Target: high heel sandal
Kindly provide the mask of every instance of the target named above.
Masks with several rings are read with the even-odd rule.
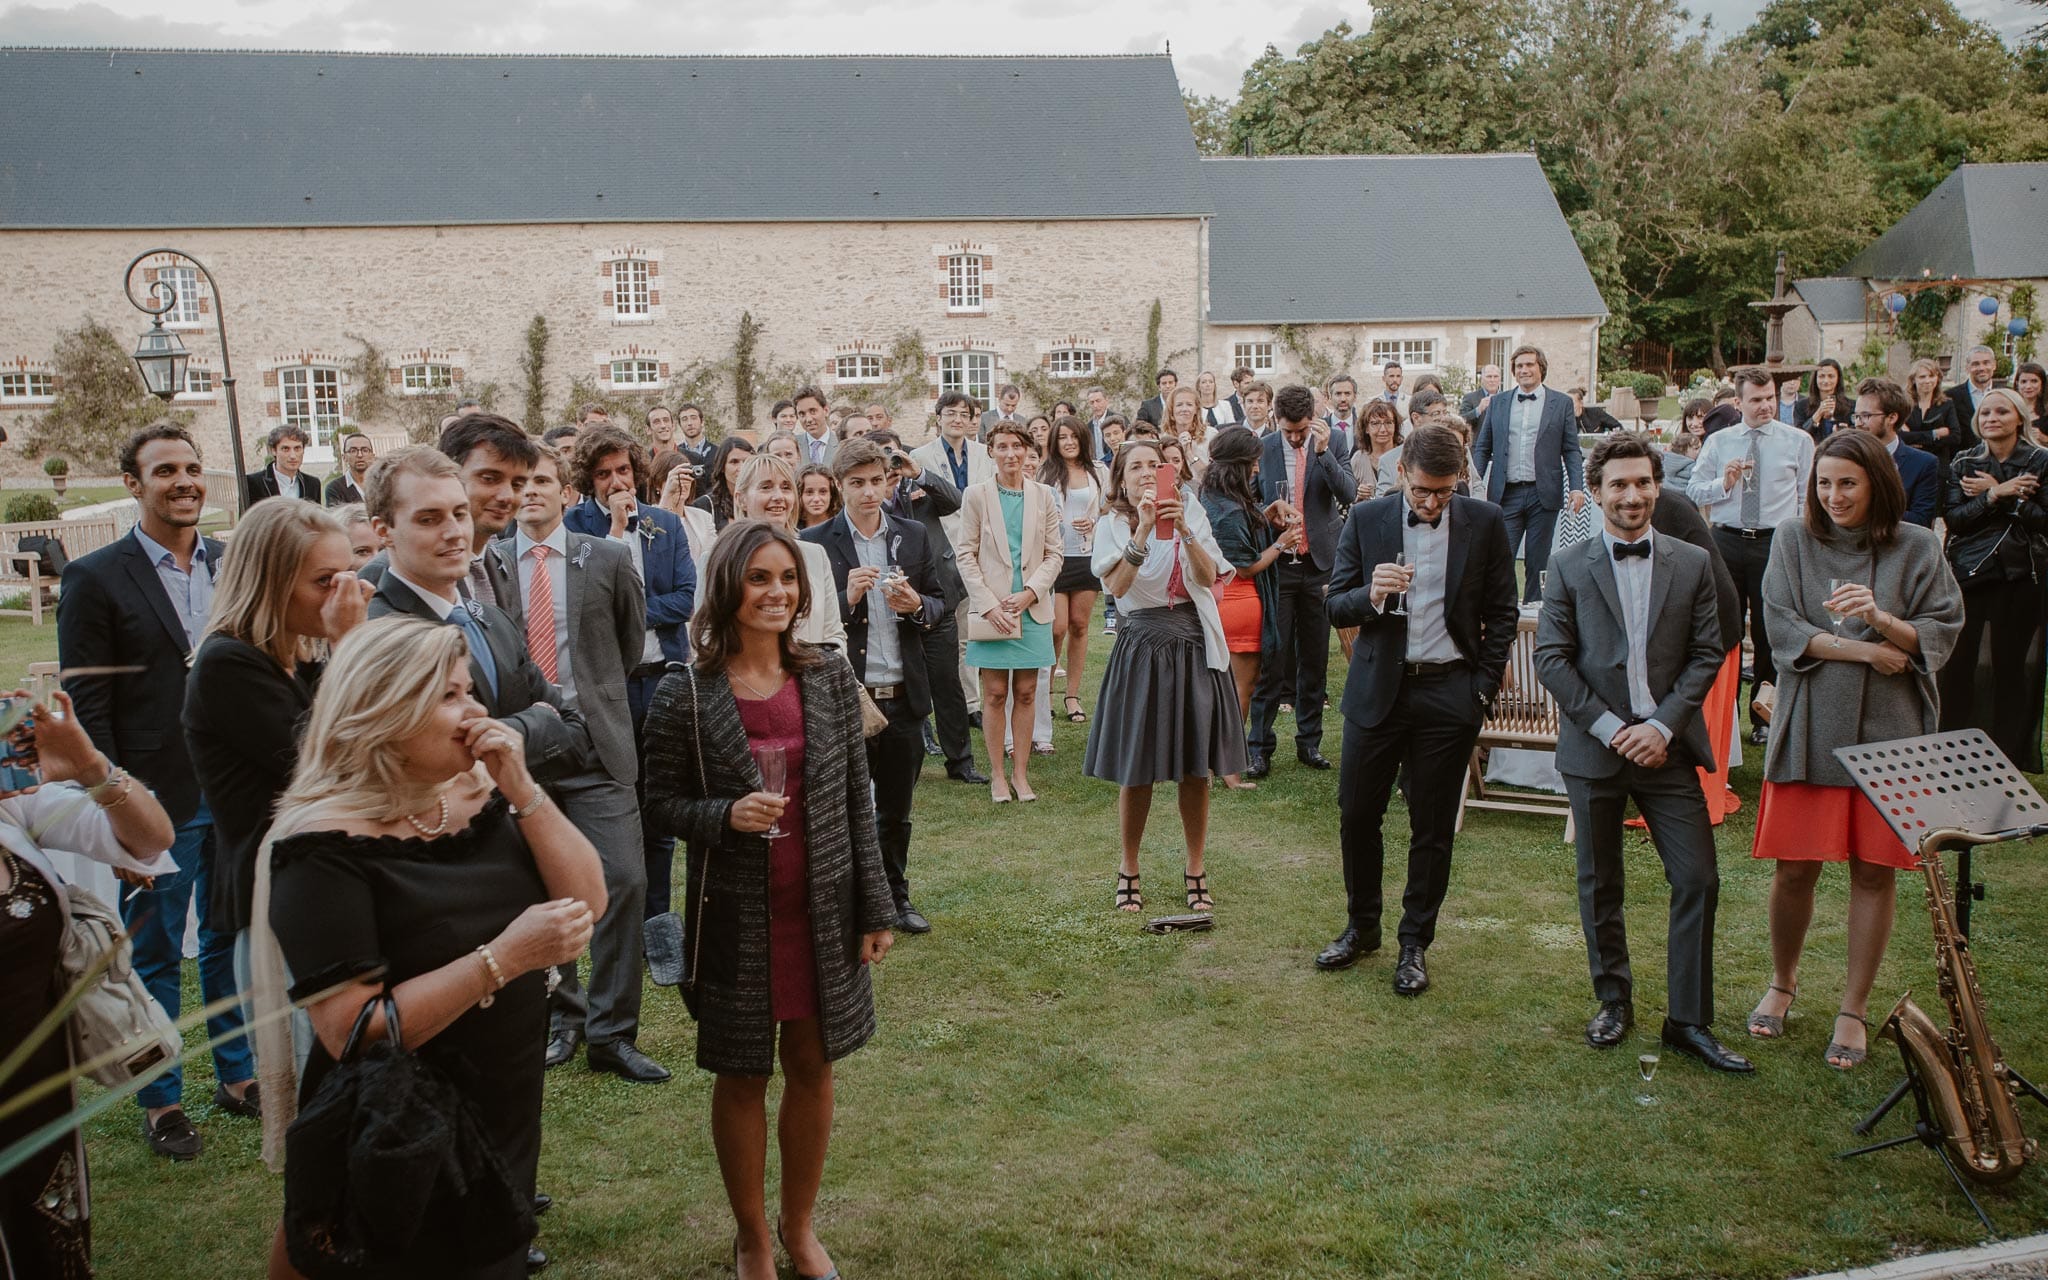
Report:
[[[1192,912],[1214,912],[1214,902],[1206,886],[1206,873],[1198,875],[1189,875],[1184,873],[1188,909]]]
[[[1827,1065],[1839,1071],[1851,1070],[1865,1060],[1869,1054],[1867,1044],[1869,1025],[1864,1017],[1844,1011],[1838,1011],[1838,1018],[1849,1018],[1863,1025],[1866,1033],[1866,1047],[1854,1050],[1838,1041],[1831,1041],[1824,1055]]]
[[[1115,892],[1115,906],[1118,911],[1127,912],[1138,912],[1143,910],[1143,899],[1139,889],[1139,875],[1129,875],[1119,872],[1117,876],[1118,883]]]
[[[1768,1039],[1782,1038],[1785,1034],[1784,1022],[1793,1001],[1796,997],[1796,988],[1789,990],[1774,984],[1767,984],[1767,990],[1787,995],[1788,999],[1785,1011],[1777,1015],[1772,1015],[1761,1013],[1761,1002],[1750,1014],[1747,1023],[1749,1033],[1753,1038]]]
[[[1072,723],[1079,724],[1087,722],[1088,716],[1081,706],[1082,699],[1074,695],[1064,695],[1064,702],[1067,708],[1065,717]]]
[[[792,1269],[800,1280],[839,1280],[839,1273],[836,1267],[826,1275],[820,1276],[807,1276],[796,1266],[793,1253],[791,1259]],[[790,1252],[783,1236],[782,1223],[779,1217],[776,1224],[776,1238],[786,1254]]]

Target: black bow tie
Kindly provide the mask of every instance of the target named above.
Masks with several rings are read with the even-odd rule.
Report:
[[[1536,393],[1522,393],[1518,392],[1516,396],[1517,401],[1533,401],[1538,398]]]
[[[1612,557],[1617,561],[1633,557],[1649,559],[1652,549],[1652,543],[1648,538],[1633,542],[1612,544]]]
[[[1441,513],[1434,519],[1424,520],[1411,508],[1406,514],[1408,528],[1426,525],[1433,530],[1439,527],[1443,518]]]

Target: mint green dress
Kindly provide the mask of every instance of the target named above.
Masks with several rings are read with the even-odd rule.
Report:
[[[970,640],[966,646],[966,666],[1002,670],[1024,670],[1051,667],[1053,659],[1050,624],[1035,621],[1028,610],[1020,615],[1022,627],[1020,636],[999,640]],[[997,486],[1011,556],[1012,578],[1006,595],[1024,590],[1024,577],[1021,568],[1025,494]]]

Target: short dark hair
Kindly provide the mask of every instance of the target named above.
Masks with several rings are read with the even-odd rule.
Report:
[[[795,403],[793,399],[783,399],[775,402],[771,408],[769,416],[771,423],[786,407],[793,412],[795,408]]]
[[[965,404],[972,413],[976,403],[970,395],[963,391],[955,389],[941,393],[934,406],[934,415],[941,414],[947,409],[956,405]]]
[[[1903,388],[1894,380],[1881,377],[1871,377],[1863,380],[1855,390],[1858,397],[1869,396],[1877,398],[1881,413],[1895,417],[1902,426],[1911,411],[1912,403]]]
[[[720,532],[698,576],[698,605],[691,617],[690,632],[695,670],[707,674],[722,672],[741,645],[739,617],[746,566],[757,552],[769,544],[779,545],[789,554],[796,568],[797,599],[789,627],[782,632],[779,642],[783,667],[790,670],[809,666],[820,660],[818,651],[798,637],[796,624],[820,603],[813,599],[800,543],[788,530],[763,520],[737,519],[727,524]],[[673,673],[664,680],[678,679]]]
[[[1168,367],[1159,370],[1155,376],[1155,387],[1158,385],[1159,381],[1167,377],[1173,377],[1177,385],[1179,380],[1178,375],[1172,368]]]
[[[816,400],[821,407],[826,407],[830,404],[824,393],[814,386],[806,385],[796,389],[790,400],[792,409],[808,398]]]
[[[676,406],[674,412],[677,418],[685,411],[693,411],[697,413],[701,421],[705,416],[702,407],[694,402],[684,402]]]
[[[132,435],[121,447],[118,457],[118,468],[121,474],[141,479],[139,454],[147,444],[161,440],[180,441],[192,447],[195,454],[199,453],[198,444],[184,428],[169,422],[159,422],[146,427]]]
[[[577,415],[577,424],[581,425],[593,416],[609,418],[609,412],[603,405],[593,402],[586,402],[579,407]]]
[[[864,439],[874,443],[879,447],[895,447],[901,450],[902,444],[900,436],[893,428],[880,428],[869,432],[862,436],[855,439]]]
[[[438,449],[460,467],[465,465],[469,456],[478,447],[487,447],[503,459],[517,465],[530,467],[537,457],[538,447],[519,425],[502,416],[478,413],[463,416],[444,430],[439,437]]]
[[[1454,430],[1433,424],[1415,427],[1401,445],[1399,466],[1408,474],[1457,477],[1463,474],[1469,464],[1462,439]]]
[[[575,424],[562,424],[547,429],[542,434],[542,443],[551,446],[557,445],[563,438],[574,438],[579,436],[581,428]]]
[[[1232,369],[1228,379],[1234,383],[1255,377],[1254,370],[1247,366],[1239,365]]]
[[[1021,396],[1022,392],[1020,387],[1013,383],[1004,383],[997,390],[997,395],[998,399],[1004,396],[1014,394]]]
[[[1597,494],[1601,487],[1606,466],[1611,461],[1646,458],[1650,461],[1653,479],[1661,483],[1664,475],[1660,455],[1646,436],[1636,432],[1614,431],[1603,435],[1590,451],[1585,462],[1585,474],[1589,489]]]
[[[1332,377],[1326,385],[1325,392],[1333,391],[1336,385],[1340,383],[1349,384],[1355,392],[1357,388],[1356,379],[1347,373],[1341,373]],[[1387,367],[1399,368],[1398,362],[1394,362]]]
[[[266,437],[268,448],[274,451],[281,442],[288,439],[296,439],[303,446],[309,446],[311,442],[310,436],[305,429],[294,424],[284,424],[272,429]]]
[[[637,491],[644,487],[652,470],[646,449],[635,437],[616,427],[598,426],[581,435],[578,440],[573,461],[573,482],[578,490],[587,495],[593,494],[591,472],[598,463],[616,453],[623,452],[627,454],[632,476],[633,487]]]
[[[1280,389],[1274,399],[1273,410],[1281,419],[1291,422],[1303,422],[1314,416],[1314,395],[1308,387],[1298,384],[1291,384]]]
[[[1273,399],[1274,391],[1270,384],[1256,378],[1240,389],[1240,396],[1249,396],[1253,394],[1263,394],[1269,402]]]
[[[1036,443],[1029,431],[1028,424],[1020,424],[1008,419],[999,421],[991,426],[983,443],[992,448],[997,435],[1009,434],[1017,436],[1028,448],[1036,447]]]
[[[1447,404],[1447,399],[1440,390],[1433,388],[1419,391],[1412,396],[1409,405],[1409,416],[1412,421],[1418,416],[1429,411],[1437,406]],[[1377,402],[1385,405],[1384,399]]]
[[[1739,399],[1744,388],[1750,386],[1762,386],[1771,387],[1775,396],[1777,383],[1769,371],[1759,366],[1750,366],[1733,371],[1732,375],[1736,397]]]
[[[1548,366],[1547,357],[1542,349],[1532,344],[1524,344],[1514,349],[1510,354],[1507,366],[1511,372],[1516,361],[1523,355],[1532,355],[1537,359],[1540,376],[1548,378]]]
[[[1815,450],[1813,463],[1807,475],[1804,524],[1808,533],[1817,538],[1830,538],[1837,528],[1818,496],[1818,479],[1821,461],[1830,458],[1839,458],[1857,464],[1866,474],[1871,497],[1865,527],[1873,548],[1891,544],[1896,538],[1899,526],[1907,508],[1905,492],[1896,462],[1877,440],[1863,431],[1835,431],[1826,436]]]
[[[483,406],[481,401],[473,397],[464,399],[455,406],[456,414],[463,414],[472,409],[481,410]]]
[[[870,465],[877,465],[887,469],[887,458],[882,448],[874,443],[872,435],[866,437],[859,437],[843,442],[834,455],[831,463],[834,482],[842,482],[853,470]]]

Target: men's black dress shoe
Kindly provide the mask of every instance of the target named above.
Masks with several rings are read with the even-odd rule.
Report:
[[[1598,1011],[1586,1026],[1585,1036],[1588,1045],[1597,1048],[1610,1048],[1619,1044],[1632,1028],[1634,1023],[1632,1003],[1627,1000],[1608,1000],[1602,1002]]]
[[[1297,750],[1297,759],[1300,764],[1311,769],[1320,771],[1332,769],[1332,763],[1322,755],[1317,748],[1306,748]]]
[[[527,1251],[526,1267],[528,1274],[535,1274],[549,1265],[549,1256],[537,1246],[531,1244]]]
[[[971,727],[978,730],[982,728],[982,716],[980,711],[974,711],[969,713],[968,719]]]
[[[544,1193],[536,1193],[533,1198],[533,1211],[536,1217],[546,1213],[553,1203],[552,1197]]]
[[[623,1038],[604,1042],[591,1042],[586,1052],[587,1064],[592,1071],[609,1072],[633,1083],[662,1083],[671,1079],[671,1072],[642,1053],[632,1041]]]
[[[544,1069],[552,1069],[572,1061],[583,1038],[581,1032],[570,1028],[561,1028],[554,1031],[550,1038],[544,1060]]]
[[[1708,1027],[1697,1025],[1679,1024],[1667,1018],[1662,1026],[1660,1039],[1666,1046],[1700,1060],[1712,1069],[1733,1073],[1754,1072],[1754,1066],[1748,1059],[1722,1045]]]
[[[972,763],[948,768],[947,774],[952,780],[973,785],[987,785],[991,780]]]
[[[944,753],[943,749],[938,742],[928,720],[922,724],[922,736],[925,754],[929,757],[941,757]]]
[[[154,1154],[176,1161],[187,1161],[197,1158],[203,1149],[203,1139],[182,1109],[172,1109],[152,1122],[145,1116],[144,1131],[148,1146]]]
[[[1393,980],[1393,990],[1398,995],[1411,997],[1420,995],[1428,989],[1429,983],[1424,957],[1424,949],[1418,946],[1403,945],[1400,950]]]
[[[925,916],[909,903],[903,903],[899,909],[897,923],[897,927],[907,933],[921,935],[931,932],[932,926]]]
[[[1267,778],[1270,773],[1270,759],[1264,752],[1252,751],[1249,755],[1248,764],[1243,776],[1249,779],[1258,780]]]
[[[217,1083],[213,1101],[216,1109],[234,1116],[252,1119],[260,1119],[262,1114],[258,1084],[251,1080],[243,1096],[238,1098],[223,1085]]]
[[[1380,937],[1377,930],[1368,935],[1363,933],[1355,926],[1347,926],[1343,932],[1316,956],[1315,965],[1319,970],[1334,971],[1346,969],[1355,964],[1360,957],[1377,951],[1380,946]]]

